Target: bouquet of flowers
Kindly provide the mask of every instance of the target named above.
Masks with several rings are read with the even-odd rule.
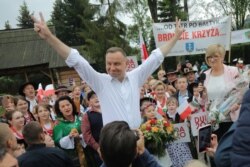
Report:
[[[177,139],[177,133],[172,124],[168,121],[161,119],[151,119],[141,125],[140,130],[143,132],[145,141],[145,145],[147,149],[148,149],[150,153],[156,155],[160,157],[165,155],[166,144],[171,142]]]
[[[249,83],[250,79],[249,70],[246,70],[243,74],[239,76],[235,79],[235,83],[233,84],[236,86],[232,88],[226,95],[223,99],[217,100],[212,101],[208,104],[207,109],[209,112],[208,118],[210,122],[214,124],[214,129],[215,131],[218,127],[218,124],[226,119],[226,118],[230,112],[230,110],[233,105],[241,102],[244,94],[249,88]]]

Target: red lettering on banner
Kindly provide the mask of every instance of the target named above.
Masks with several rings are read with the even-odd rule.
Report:
[[[189,33],[187,32],[183,32],[180,38],[180,40],[184,40],[189,39]]]
[[[199,127],[199,119],[200,118],[196,117],[195,116],[194,121],[196,125],[197,130]]]
[[[213,37],[221,35],[219,33],[219,29],[217,28],[211,28],[211,29],[196,31],[192,32],[192,37],[193,39],[200,38]]]
[[[176,127],[175,130],[177,132],[178,136],[178,138],[184,138],[186,135],[185,129],[181,126],[180,128]]]
[[[130,58],[128,66],[129,69],[133,68],[131,69],[135,68],[135,63],[132,58],[131,60]]]
[[[203,115],[199,117],[195,117],[194,119],[195,125],[196,123],[196,128],[199,129],[201,127],[206,125],[207,123],[207,116]]]
[[[180,137],[184,138],[186,135],[185,131],[183,127],[180,127],[179,134]]]
[[[158,34],[158,40],[159,42],[168,41],[174,36],[174,33],[166,33],[164,34]],[[184,40],[189,39],[189,35],[188,32],[183,32],[180,38],[180,40]]]

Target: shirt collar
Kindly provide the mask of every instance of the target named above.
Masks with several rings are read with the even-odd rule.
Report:
[[[47,146],[43,143],[39,144],[33,144],[29,146],[28,145],[27,151],[30,151],[43,148]]]
[[[188,96],[188,91],[186,91],[186,92],[183,96],[180,91],[179,91],[178,95],[184,97]]]
[[[110,75],[108,76],[110,76],[110,80],[111,82],[114,81],[119,81],[120,82],[117,78],[113,77]],[[128,80],[128,76],[126,72],[124,78],[122,82],[124,82],[127,78]]]

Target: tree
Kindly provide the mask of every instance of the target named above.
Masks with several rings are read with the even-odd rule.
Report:
[[[157,8],[158,8],[157,3],[159,1],[155,0],[147,0],[148,2],[148,4],[150,11],[153,22],[157,23],[158,21]]]
[[[232,29],[234,30],[238,30],[243,28],[245,23],[246,15],[249,11],[250,5],[250,0],[214,0],[208,3],[207,3],[203,0],[193,0],[193,4],[189,6],[195,6],[201,8],[198,12],[196,9],[192,11],[192,14],[198,16],[197,13],[197,12],[202,14],[200,15],[206,16],[206,17],[202,19],[208,19],[210,18],[223,16],[228,15],[232,15]],[[195,17],[199,19],[201,18]]]
[[[189,14],[188,5],[188,1],[186,0],[184,0],[184,13],[186,13],[187,19],[188,21],[189,19]]]
[[[30,13],[30,12],[25,1],[24,0],[23,5],[21,5],[19,10],[20,16],[18,16],[17,20],[19,23],[17,25],[18,27],[23,28],[32,28],[33,26],[33,21],[31,17],[32,14],[33,16],[33,13]]]
[[[129,38],[130,43],[139,44],[139,31],[141,31],[145,42],[146,46],[149,46],[149,42],[151,37],[152,26],[152,22],[151,18],[148,14],[149,12],[149,8],[147,2],[147,0],[133,1],[135,0],[128,0],[126,4],[125,5],[125,12],[130,14],[132,19],[133,24],[128,26],[127,37],[128,40]],[[134,54],[140,55],[139,45],[138,48],[136,51],[137,53]]]
[[[175,17],[177,16],[179,18],[183,20],[187,20],[187,15],[184,11],[184,8],[180,5],[178,1],[174,0],[163,0],[158,2],[158,20],[161,22],[171,22],[175,21]]]
[[[128,41],[126,39],[126,25],[118,19],[116,14],[117,14],[116,10],[118,6],[116,6],[116,2],[110,3],[112,2],[107,1],[107,3],[103,2],[101,3],[104,3],[99,6],[99,9],[104,9],[104,6],[106,6],[107,11],[98,10],[103,12],[98,14],[94,20],[87,20],[83,18],[81,20],[82,27],[86,27],[85,29],[81,29],[80,33],[79,33],[82,38],[85,39],[85,43],[82,47],[82,48],[89,57],[92,57],[99,67],[104,67],[105,53],[107,49],[114,46],[118,46],[122,48],[129,54],[131,53],[131,48],[129,45]],[[98,70],[104,71],[104,68],[100,69]]]
[[[5,28],[6,30],[10,30],[11,28],[11,26],[8,20],[5,22]]]
[[[234,29],[238,30],[243,28],[244,26],[245,21],[247,12],[249,12],[250,2],[250,0],[215,0],[215,2],[217,2],[223,10],[223,12],[225,15],[229,15],[231,14],[233,18],[233,24],[234,22],[233,29]]]
[[[57,36],[63,41],[67,44],[71,46],[81,46],[81,51],[83,51],[85,56],[90,57],[92,61],[96,63],[96,69],[100,71],[104,71],[104,56],[107,49],[112,46],[118,46],[123,47],[126,51],[130,51],[129,43],[126,40],[126,25],[119,20],[116,16],[116,10],[119,4],[118,1],[116,2],[103,1],[103,4],[90,4],[88,0],[56,0],[54,5],[54,9],[51,22],[55,25],[56,31]]]
[[[63,0],[65,1],[60,0],[56,0],[54,6],[54,10],[52,13],[52,20],[51,20],[54,25],[56,29],[56,33],[57,35],[62,41],[71,46],[77,46],[83,44],[83,42],[77,35],[78,30],[80,27],[80,21],[79,17],[86,8],[90,7],[90,6],[87,0]]]

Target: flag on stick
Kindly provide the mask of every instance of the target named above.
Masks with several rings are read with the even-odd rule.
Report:
[[[44,95],[46,96],[50,96],[55,94],[55,92],[53,84],[50,84],[45,87]]]
[[[43,97],[44,89],[43,91],[42,85],[43,84],[39,83],[37,91],[37,98],[38,102],[41,102]]]
[[[184,120],[191,114],[191,110],[192,111],[190,106],[188,102],[186,100],[183,102],[182,103],[177,109],[178,114],[179,114],[181,119]]]
[[[139,32],[140,40],[140,44],[141,54],[141,58],[142,62],[146,60],[148,58],[148,54],[145,43],[143,39],[143,38],[141,30]]]

